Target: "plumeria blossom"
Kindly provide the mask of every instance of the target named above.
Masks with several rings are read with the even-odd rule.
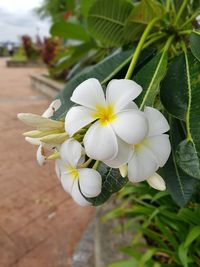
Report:
[[[65,191],[71,195],[75,202],[82,206],[86,206],[91,204],[82,196],[90,198],[96,197],[101,193],[102,181],[101,175],[94,169],[82,167],[84,160],[84,154],[83,156],[84,151],[82,147],[79,142],[73,139],[69,139],[62,144],[60,148],[60,154],[61,160],[56,161],[56,170],[57,174],[61,181],[61,183]]]
[[[106,92],[106,98],[101,85],[97,79],[91,78],[80,84],[74,91],[71,100],[80,106],[72,107],[67,114],[65,120],[65,130],[72,136],[82,128],[89,125],[83,140],[84,146],[87,154],[90,158],[103,161],[109,160],[115,158],[118,154],[118,160],[117,165],[123,165],[130,158],[132,151],[129,145],[139,143],[147,135],[148,129],[148,124],[146,118],[142,112],[138,110],[136,105],[132,101],[141,93],[142,89],[138,84],[130,80],[113,80],[109,82]]]
[[[166,185],[164,179],[158,174],[156,173],[154,174],[150,177],[147,179],[147,183],[153,188],[160,191],[165,191],[166,189]]]
[[[150,177],[155,174],[159,167],[163,167],[167,160],[169,156],[171,151],[171,147],[168,134],[163,134],[169,130],[169,125],[167,121],[163,115],[159,111],[155,109],[150,107],[145,107],[144,112],[148,120],[149,128],[148,133],[144,139],[139,143],[133,146],[133,154],[128,164],[128,176],[129,180],[135,183],[140,182],[146,180]],[[153,179],[150,179],[150,185],[153,184]],[[158,181],[158,175],[155,179]]]
[[[25,113],[19,113],[17,117],[28,125],[32,126],[37,127],[38,130],[49,131],[51,132],[61,126],[60,122],[55,121],[48,119],[50,118],[54,115],[55,111],[56,111],[60,108],[61,104],[60,100],[56,99],[49,106],[41,116],[33,114]],[[36,154],[36,158],[38,163],[40,166],[44,165],[46,160],[47,156],[46,150],[50,151],[54,150],[54,149],[56,145],[54,144],[46,144],[39,139],[41,138],[34,138],[26,136],[25,139],[28,142],[34,145],[37,145],[38,147]]]
[[[52,144],[46,144],[42,142],[37,138],[35,138],[25,137],[25,140],[29,143],[33,145],[39,146],[38,147],[36,154],[36,159],[39,165],[42,166],[45,164],[47,157],[47,151],[56,151],[56,145]]]

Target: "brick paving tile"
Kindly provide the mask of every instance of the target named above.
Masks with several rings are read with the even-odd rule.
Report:
[[[9,266],[18,260],[19,260],[20,256],[22,255],[19,248],[15,244],[0,228],[0,265],[1,267],[5,267]]]
[[[35,160],[35,155],[37,147],[32,146],[24,141],[23,132],[31,130],[17,119],[16,114],[20,112],[27,112],[41,114],[49,104],[49,100],[35,92],[31,91],[29,83],[29,75],[34,72],[41,72],[41,70],[34,69],[14,68],[5,68],[5,60],[0,59],[0,136],[1,140],[0,147],[0,160],[1,164],[0,171],[0,267],[69,267],[73,251],[80,237],[82,232],[93,214],[93,208],[84,208],[78,207],[62,189],[56,176],[54,170],[54,163],[50,162],[43,167],[38,166]]]

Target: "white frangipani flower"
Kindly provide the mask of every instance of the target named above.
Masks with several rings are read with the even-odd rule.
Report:
[[[60,155],[63,165],[59,162],[57,162],[57,173],[60,178],[63,188],[67,192],[71,195],[75,202],[82,206],[91,205],[83,196],[90,198],[98,196],[100,194],[102,185],[102,179],[100,174],[96,170],[89,168],[82,168],[81,166],[83,163],[83,149],[79,142],[73,139],[69,139],[62,144],[60,148]]]
[[[121,160],[120,165],[123,165],[129,159],[131,152],[130,146],[126,144],[135,144],[141,141],[146,135],[148,130],[148,126],[146,118],[141,111],[137,110],[136,106],[132,101],[141,93],[142,89],[138,84],[130,80],[113,80],[109,82],[106,92],[106,99],[105,97],[101,85],[97,79],[92,78],[83,82],[75,89],[71,98],[72,101],[80,105],[71,108],[67,114],[65,120],[65,130],[72,136],[82,128],[91,123],[94,122],[89,128],[86,133],[83,142],[87,155],[91,158],[104,161],[105,160],[109,160],[117,156]]]
[[[18,114],[18,118],[27,124],[31,126],[37,127],[39,130],[43,130],[56,129],[56,127],[61,126],[62,126],[62,123],[56,121],[50,120],[48,119],[53,116],[55,112],[59,109],[61,105],[61,101],[59,99],[55,99],[49,106],[45,112],[41,116],[34,114],[24,113],[20,113]],[[40,141],[40,138],[37,138],[25,137],[25,140],[31,144],[39,146],[36,153],[36,157],[37,161],[40,166],[44,165],[47,157],[46,156],[46,150],[50,151],[54,149],[56,145],[52,144],[46,144]]]
[[[140,182],[146,180],[150,177],[157,171],[159,167],[163,167],[167,160],[169,156],[171,151],[171,147],[168,134],[163,134],[169,130],[169,125],[167,121],[163,115],[159,111],[155,109],[150,107],[146,107],[144,112],[148,120],[149,130],[147,136],[139,143],[133,146],[133,155],[128,164],[128,177],[130,181],[134,182]]]
[[[156,173],[154,174],[150,177],[147,179],[147,183],[153,188],[160,191],[165,191],[166,189],[166,185],[164,179],[158,174]]]
[[[58,99],[57,99],[52,102],[51,103],[49,106],[42,115],[42,117],[47,118],[51,118],[54,114],[61,106],[61,101]]]

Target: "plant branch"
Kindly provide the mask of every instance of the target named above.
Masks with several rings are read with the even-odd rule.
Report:
[[[177,15],[175,19],[175,24],[176,26],[178,22],[187,4],[188,0],[184,0],[181,6]]]
[[[181,31],[177,34],[182,35],[187,35],[191,33],[193,31],[191,30],[183,30],[185,31]]]
[[[167,36],[167,34],[165,33],[162,34],[158,36],[155,36],[155,37],[148,41],[144,44],[143,49],[146,48],[157,41]]]
[[[181,25],[180,29],[184,28],[184,27],[194,19],[196,18],[196,17],[200,12],[200,7],[197,11],[196,9],[196,12],[186,21]]]
[[[168,39],[163,49],[163,52],[167,52],[167,51],[169,48],[175,36],[173,35],[171,35]]]
[[[141,52],[143,48],[144,43],[149,34],[156,22],[160,20],[161,18],[162,17],[158,17],[154,19],[153,19],[148,25],[144,31],[142,35],[135,51],[133,55],[132,60],[129,66],[129,68],[125,77],[125,79],[130,79],[131,77],[137,62]]]
[[[97,170],[98,166],[100,162],[97,160],[93,166],[93,169],[96,170]]]
[[[166,11],[169,12],[171,3],[171,0],[167,0],[166,3]]]

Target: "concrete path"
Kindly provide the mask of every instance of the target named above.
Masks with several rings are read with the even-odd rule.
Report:
[[[92,216],[93,212],[92,208],[79,208],[62,189],[54,172],[54,167],[53,162],[43,167],[39,167],[35,160],[35,156],[36,148],[25,142],[22,133],[31,129],[16,119],[16,114],[20,112],[30,112],[40,114],[48,106],[49,102],[46,98],[32,91],[29,86],[29,75],[34,72],[40,72],[41,70],[32,69],[14,68],[10,69],[5,67],[5,60],[0,59],[0,164],[0,267],[71,267],[71,256],[83,230]]]

